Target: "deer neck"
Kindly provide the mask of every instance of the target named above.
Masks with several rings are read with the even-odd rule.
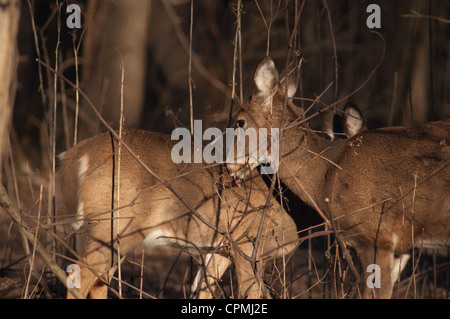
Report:
[[[278,172],[281,180],[285,183],[287,187],[291,190],[305,202],[313,207],[320,206],[325,203],[326,199],[324,191],[326,182],[330,175],[330,171],[336,167],[334,163],[339,157],[342,147],[339,146],[344,142],[339,141],[331,142],[320,137],[313,132],[306,126],[298,126],[287,128],[281,133],[280,142],[280,163]]]

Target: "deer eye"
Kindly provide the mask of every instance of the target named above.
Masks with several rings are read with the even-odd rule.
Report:
[[[242,119],[240,121],[239,119],[236,123],[236,126],[239,128],[244,128],[244,127],[246,123],[246,121]]]

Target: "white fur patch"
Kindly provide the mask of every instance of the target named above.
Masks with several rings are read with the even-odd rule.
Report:
[[[89,161],[88,155],[83,155],[79,160],[79,165],[78,176],[79,186],[81,186],[83,179],[88,169]]]
[[[399,257],[401,258],[394,258],[394,261],[392,266],[391,279],[392,284],[396,284],[394,283],[398,280],[399,276],[405,267],[410,257],[410,255],[408,254],[403,254]]]
[[[406,264],[410,257],[410,255],[408,254],[403,254],[398,258],[393,257],[391,271],[391,280],[392,284],[395,284],[404,268],[405,268]],[[398,242],[399,238],[398,237],[395,233],[392,234],[393,252],[393,256],[394,256],[395,251],[397,250]]]
[[[60,162],[62,162],[64,159],[66,152],[61,152],[63,153],[60,153],[57,157]]]
[[[76,221],[71,224],[74,230],[78,230],[79,229],[83,226],[84,222],[84,205],[82,201],[80,199],[78,206]]]
[[[398,237],[394,232],[392,236],[393,247],[393,251],[395,251],[397,247],[398,239]]]
[[[78,187],[81,187],[83,180],[88,169],[88,167],[89,159],[87,155],[83,155],[79,160],[78,179]],[[79,200],[77,212],[76,220],[71,224],[74,230],[78,230],[79,229],[83,226],[84,222],[84,205],[83,201]]]
[[[172,245],[177,243],[177,239],[167,238],[168,237],[175,237],[170,232],[158,229],[156,229],[148,234],[144,240],[143,239],[142,245],[146,247],[159,246],[163,246]]]

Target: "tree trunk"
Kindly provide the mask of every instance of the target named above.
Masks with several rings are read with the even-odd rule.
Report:
[[[18,51],[17,46],[17,38],[20,15],[20,0],[0,0],[0,181],[1,179],[2,156],[8,138],[15,95],[17,79]]]
[[[82,86],[107,121],[111,123],[116,129],[119,125],[119,120],[121,100],[121,63],[123,58],[124,69],[125,73],[123,97],[124,103],[125,127],[139,127],[141,118],[141,113],[144,97],[144,89],[146,69],[147,28],[150,12],[150,1],[143,1],[133,2],[121,0],[115,1],[96,1],[88,1],[86,18],[87,30],[84,42],[83,56],[86,61],[83,71]],[[81,139],[94,135],[98,128],[86,127],[85,123],[81,123],[79,134]]]

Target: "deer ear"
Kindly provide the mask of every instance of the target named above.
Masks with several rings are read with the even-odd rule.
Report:
[[[322,130],[328,137],[331,141],[335,139],[334,130],[334,121],[335,113],[334,109],[328,109],[320,113],[320,118],[321,122]]]
[[[358,107],[354,103],[348,102],[344,107],[343,111],[344,111],[342,118],[342,126],[345,134],[349,138],[357,134],[365,129],[364,119],[362,114]]]
[[[264,98],[264,101],[270,97],[273,90],[278,84],[278,72],[276,68],[275,64],[272,59],[267,55],[258,65],[255,72],[254,79],[254,86],[255,94],[260,97]]]

